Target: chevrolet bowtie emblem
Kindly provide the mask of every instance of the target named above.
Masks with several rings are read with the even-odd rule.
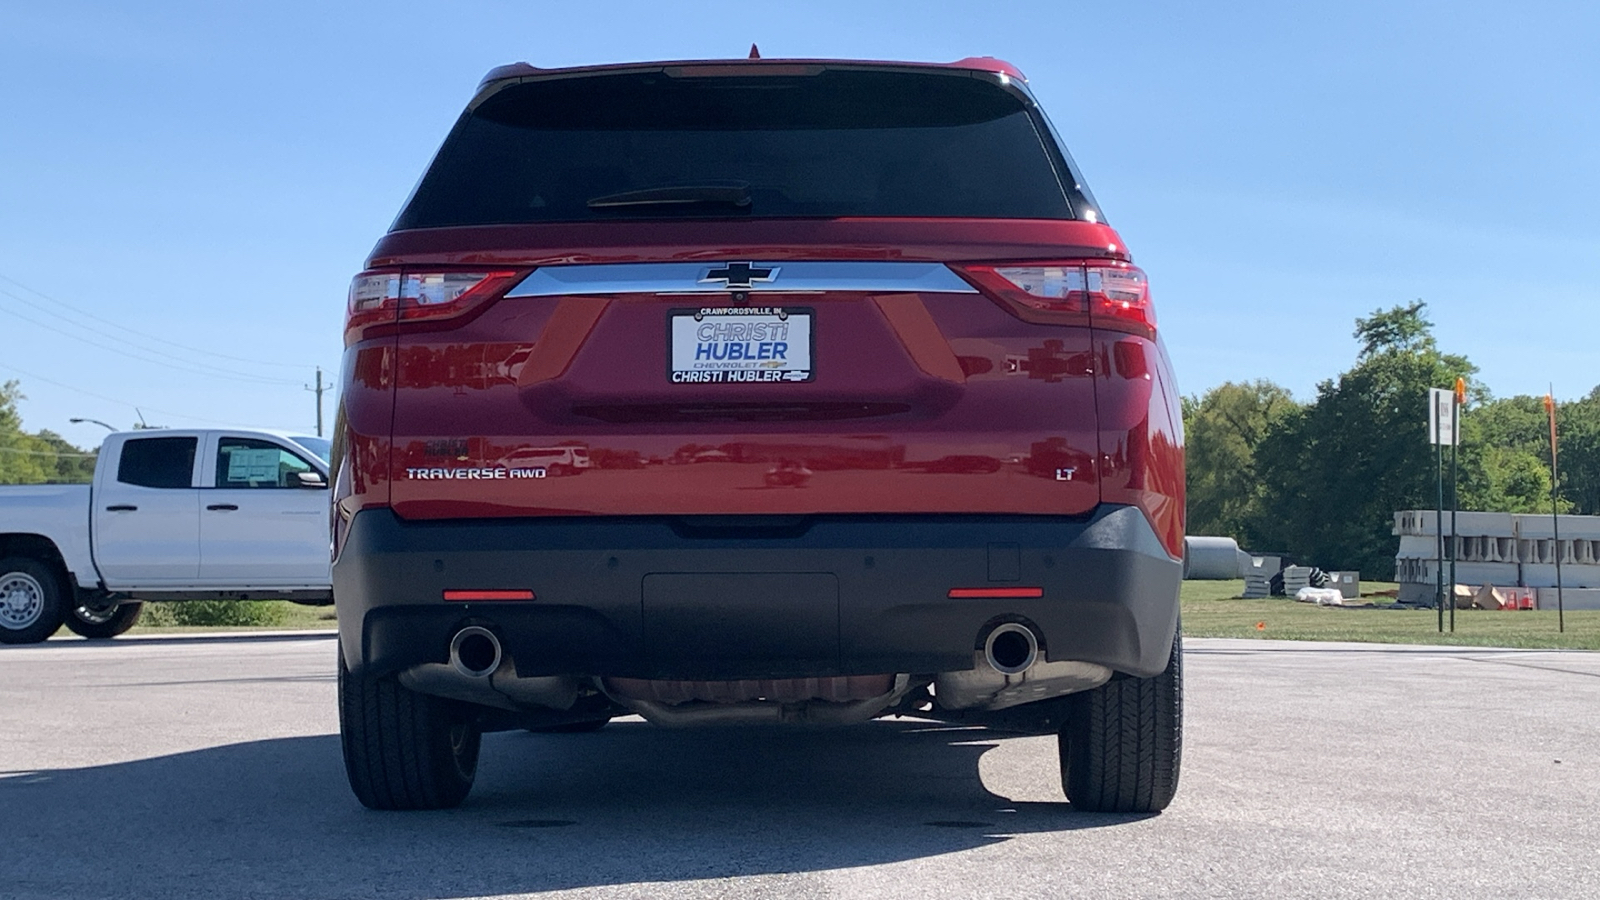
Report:
[[[710,268],[701,277],[698,283],[705,284],[723,282],[722,286],[729,289],[749,289],[756,283],[769,283],[776,279],[780,271],[779,267],[763,268],[748,262],[727,263],[722,268]]]

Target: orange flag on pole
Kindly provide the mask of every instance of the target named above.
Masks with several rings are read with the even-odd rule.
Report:
[[[1556,417],[1556,405],[1552,394],[1547,393],[1543,399],[1543,404],[1548,416],[1550,433],[1552,458],[1552,473],[1556,471],[1557,440]]]

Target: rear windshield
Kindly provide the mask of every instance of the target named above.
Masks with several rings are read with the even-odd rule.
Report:
[[[707,216],[796,217],[971,217],[1073,219],[1068,192],[1075,181],[1048,139],[1043,121],[1024,99],[990,78],[961,73],[916,73],[864,70],[824,70],[817,75],[679,78],[655,71],[528,82],[500,90],[460,120],[399,218],[394,228]]]

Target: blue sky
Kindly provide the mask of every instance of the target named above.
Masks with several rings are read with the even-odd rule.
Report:
[[[1148,273],[1184,393],[1232,380],[1272,378],[1304,398],[1354,361],[1353,320],[1378,308],[1425,299],[1442,347],[1471,357],[1492,393],[1587,394],[1600,380],[1600,3],[1242,3],[554,3],[538,2],[185,4],[0,1],[0,379],[23,382],[25,423],[93,446],[104,430],[66,422],[73,415],[129,426],[138,406],[152,425],[254,424],[311,429],[313,365],[337,373],[345,289],[486,70],[511,60],[553,66],[632,60],[742,56],[754,40],[766,55],[942,60],[992,54],[1020,66],[1066,140],[1109,216]]]

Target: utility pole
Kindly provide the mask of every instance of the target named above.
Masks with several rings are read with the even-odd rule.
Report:
[[[316,395],[316,433],[318,437],[323,437],[323,411],[322,394],[332,385],[324,385],[320,365],[316,369],[316,386],[305,385],[306,390]]]

